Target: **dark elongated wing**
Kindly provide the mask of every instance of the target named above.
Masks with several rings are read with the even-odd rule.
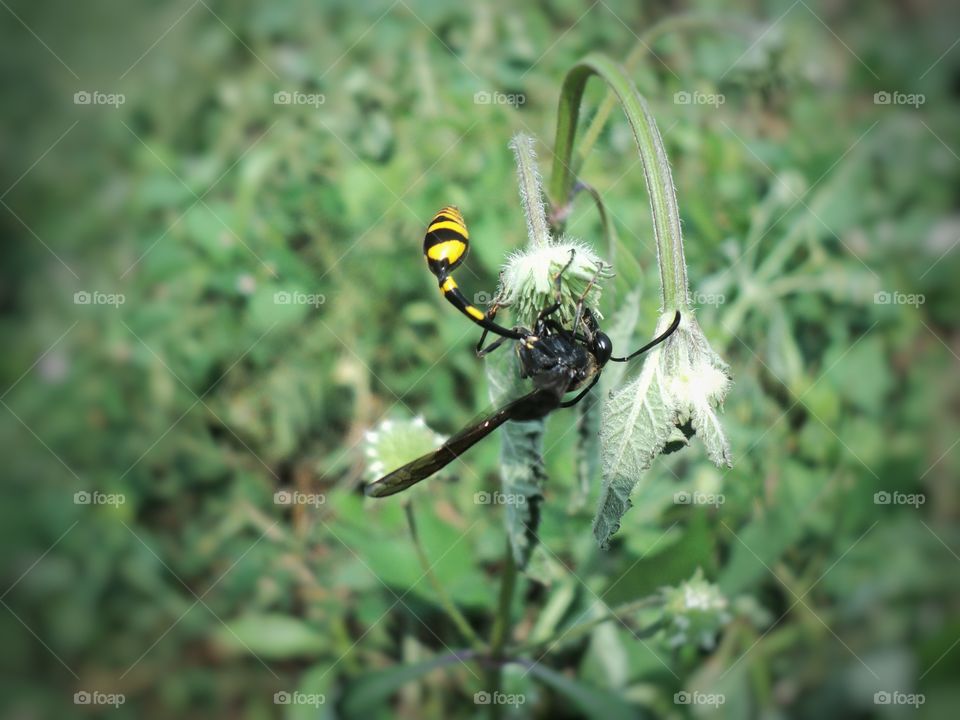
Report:
[[[436,473],[508,420],[530,420],[542,418],[558,406],[560,398],[555,390],[541,388],[508,403],[498,410],[465,428],[451,438],[438,449],[414,460],[365,487],[365,495],[372,497],[385,497],[402,491]]]

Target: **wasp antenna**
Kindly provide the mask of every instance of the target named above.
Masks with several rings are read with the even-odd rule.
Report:
[[[626,362],[637,356],[646,352],[667,339],[675,332],[679,325],[681,320],[681,315],[679,311],[676,311],[675,316],[669,328],[663,333],[636,351],[625,357],[611,357],[610,360],[617,362]]]

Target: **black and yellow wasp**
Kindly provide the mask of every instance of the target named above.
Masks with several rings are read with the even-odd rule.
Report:
[[[678,311],[666,332],[626,357],[613,357],[611,339],[599,329],[595,316],[584,304],[585,292],[578,302],[572,325],[567,329],[554,318],[560,307],[560,282],[573,259],[556,275],[556,301],[542,309],[532,330],[521,327],[506,328],[493,321],[498,307],[496,303],[485,313],[469,302],[450,273],[465,260],[469,245],[469,234],[462,215],[456,207],[448,206],[438,212],[429,223],[422,248],[429,268],[436,277],[444,297],[465,315],[484,329],[477,347],[478,355],[484,356],[508,340],[516,340],[522,378],[531,378],[535,389],[461,430],[436,450],[420,457],[366,486],[365,493],[373,497],[385,497],[401,491],[436,473],[505,422],[541,419],[557,408],[569,407],[580,401],[598,381],[603,368],[608,361],[625,362],[645,352],[668,338],[678,327],[681,317]],[[488,346],[482,347],[488,332],[500,337]],[[567,392],[581,390],[570,400],[563,399]]]

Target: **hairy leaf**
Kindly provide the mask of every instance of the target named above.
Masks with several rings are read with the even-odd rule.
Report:
[[[504,519],[515,561],[520,569],[525,567],[537,542],[537,530],[540,518],[540,506],[543,500],[543,486],[547,479],[542,454],[544,421],[538,420],[526,422],[507,422],[499,430],[501,438],[501,497],[504,501]],[[486,369],[491,400],[498,406],[528,390],[520,379],[517,355],[510,349],[502,349],[487,357]]]
[[[604,481],[593,527],[594,535],[601,547],[607,547],[611,536],[619,529],[622,517],[631,505],[630,493],[665,445],[674,426],[675,414],[674,405],[664,386],[662,362],[662,346],[657,346],[647,358],[640,375],[611,396],[604,409],[600,435]]]
[[[601,496],[594,522],[594,534],[601,547],[607,547],[611,536],[619,529],[621,518],[631,505],[629,495],[644,473],[669,442],[678,440],[677,426],[689,422],[703,441],[708,456],[718,465],[731,465],[731,453],[714,408],[722,402],[730,386],[726,364],[714,353],[692,315],[683,315],[679,327],[669,339],[649,352],[639,377],[613,394],[605,407],[600,436],[604,479]],[[672,319],[669,313],[660,317],[657,334],[664,331]]]
[[[577,490],[570,500],[570,510],[579,510],[587,500],[592,483],[600,471],[600,447],[599,434],[602,409],[601,397],[610,389],[619,385],[626,371],[626,364],[609,363],[604,370],[597,391],[590,393],[578,404],[577,439]],[[622,306],[618,309],[605,329],[617,353],[627,354],[633,346],[634,330],[637,324],[640,309],[639,304],[641,292],[635,289],[625,297]]]

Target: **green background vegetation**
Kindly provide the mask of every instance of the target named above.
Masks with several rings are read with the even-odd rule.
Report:
[[[0,9],[3,86],[1,220],[7,239],[0,283],[2,309],[3,607],[0,612],[3,714],[10,717],[478,717],[479,666],[452,661],[389,694],[390,671],[464,647],[413,554],[399,499],[364,500],[363,434],[383,419],[423,415],[437,432],[453,433],[488,403],[482,365],[472,354],[478,331],[442,302],[419,252],[425,222],[442,204],[458,204],[470,225],[473,252],[458,277],[466,292],[493,291],[501,262],[526,236],[507,141],[520,129],[537,136],[546,173],[560,83],[571,63],[592,50],[625,60],[645,31],[680,11],[719,11],[714,3],[482,3],[460,8],[427,2],[204,2],[7,5]],[[581,717],[577,697],[603,718],[627,700],[636,716],[681,717],[710,710],[673,703],[679,690],[724,693],[724,717],[945,717],[960,702],[958,473],[958,220],[960,54],[957,13],[945,3],[726,3],[718,23],[696,23],[653,37],[631,75],[653,108],[674,169],[693,291],[726,299],[699,309],[698,320],[736,379],[723,416],[736,461],[731,471],[715,470],[697,446],[656,461],[610,551],[598,551],[589,530],[593,503],[578,501],[573,412],[551,417],[546,440],[548,480],[537,581],[521,577],[514,609],[517,639],[567,626],[599,605],[628,602],[689,578],[698,567],[730,597],[733,617],[711,652],[637,639],[615,622],[542,658],[564,681],[509,670],[506,689],[528,699],[512,716]],[[465,471],[411,493],[424,546],[440,580],[481,636],[489,634],[502,558],[502,507],[474,504],[474,492],[496,488],[498,443],[492,439],[469,453]],[[641,335],[658,310],[657,274],[643,174],[625,122],[615,111],[581,175],[603,193],[622,241],[603,305],[609,316],[629,289],[642,287]],[[567,231],[602,247],[599,223],[586,197],[578,199]],[[321,709],[275,706],[275,691],[324,692]],[[118,710],[73,705],[74,691],[123,692]],[[280,488],[324,494],[322,506],[277,506],[272,495]],[[921,709],[874,705],[876,691],[923,692]],[[120,108],[73,104],[80,90],[125,94]],[[721,507],[675,505],[674,492],[724,493]],[[274,104],[278,90],[324,94],[320,107]],[[124,494],[120,506],[74,504],[80,490]],[[876,504],[875,492],[923,493],[923,506]],[[924,94],[920,107],[875,104],[880,91]],[[123,305],[76,305],[77,291],[124,294]],[[474,103],[476,92],[521,93],[521,107]],[[281,291],[323,294],[320,307],[274,303]],[[922,306],[875,303],[876,292],[923,294]],[[683,92],[723,93],[720,106],[673,102]],[[604,94],[593,82],[584,101],[588,120]]]

